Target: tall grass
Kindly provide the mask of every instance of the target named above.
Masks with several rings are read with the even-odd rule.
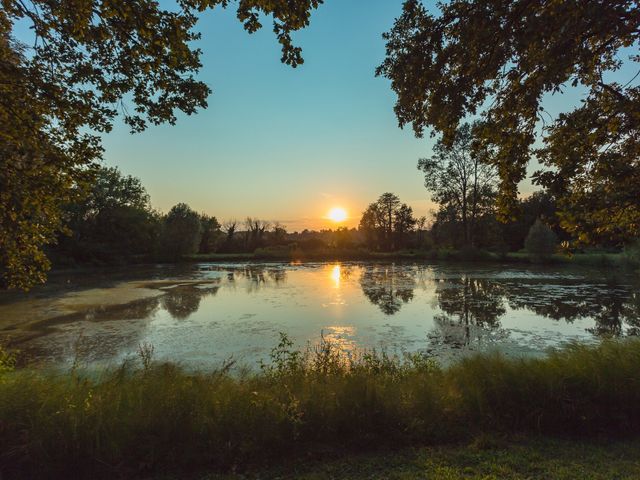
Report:
[[[607,342],[595,347],[571,345],[542,359],[508,359],[499,355],[475,356],[444,370],[420,354],[398,357],[376,352],[363,352],[347,356],[328,341],[298,352],[284,335],[272,354],[272,361],[255,372],[231,373],[228,365],[214,372],[190,372],[171,364],[151,362],[152,348],[141,348],[141,364],[125,363],[119,368],[98,374],[76,370],[61,373],[0,369],[0,473],[6,478],[105,477],[141,475],[160,470],[190,471],[201,468],[226,469],[266,463],[318,449],[355,450],[377,447],[456,441],[487,432],[508,432],[586,435],[626,435],[640,432],[640,341]]]

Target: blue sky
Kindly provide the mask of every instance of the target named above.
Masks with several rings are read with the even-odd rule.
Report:
[[[346,207],[350,217],[349,225],[356,225],[363,209],[383,192],[392,191],[413,207],[417,216],[427,215],[433,207],[416,166],[418,159],[430,154],[433,139],[416,139],[410,129],[400,130],[393,112],[395,97],[386,79],[374,77],[374,69],[384,58],[384,43],[380,35],[389,29],[401,11],[402,0],[329,0],[313,14],[310,27],[296,34],[294,41],[303,48],[305,64],[296,69],[280,64],[280,50],[268,23],[256,34],[248,35],[237,20],[233,9],[208,12],[200,24],[203,69],[198,77],[213,89],[208,108],[190,117],[180,115],[177,126],[151,127],[142,134],[131,135],[121,121],[104,139],[106,163],[117,166],[125,173],[139,177],[150,193],[154,207],[165,212],[176,203],[185,202],[198,211],[225,219],[251,216],[283,222],[291,230],[332,226],[324,217],[332,206]],[[553,115],[575,102],[580,97],[574,93],[551,98],[544,104]],[[531,191],[530,183],[524,182],[520,190],[525,194]]]

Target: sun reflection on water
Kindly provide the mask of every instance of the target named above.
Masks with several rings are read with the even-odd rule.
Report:
[[[340,288],[341,278],[341,265],[339,264],[335,264],[331,270],[330,276],[334,283],[334,288]]]
[[[344,354],[357,350],[357,344],[355,340],[357,330],[354,326],[328,326],[323,329],[322,334],[324,340],[329,342],[335,346]]]

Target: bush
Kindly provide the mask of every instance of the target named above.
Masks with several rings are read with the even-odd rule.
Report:
[[[539,219],[537,219],[530,229],[525,241],[525,250],[535,258],[542,259],[549,257],[556,251],[557,239],[555,233]]]

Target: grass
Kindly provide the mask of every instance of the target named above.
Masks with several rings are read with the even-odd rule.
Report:
[[[140,348],[141,362],[123,364],[120,368],[104,372],[11,370],[10,364],[0,374],[0,474],[5,478],[107,478],[149,475],[170,471],[182,478],[204,470],[215,472],[259,469],[265,466],[293,462],[328,452],[389,452],[397,449],[476,441],[479,449],[489,439],[513,435],[594,438],[604,435],[616,438],[634,438],[640,430],[640,341],[606,342],[596,347],[570,345],[541,359],[508,359],[498,355],[476,356],[443,370],[427,357],[412,355],[400,358],[370,351],[347,356],[328,341],[302,352],[294,350],[285,335],[272,353],[272,362],[257,370],[232,373],[227,366],[213,372],[190,372],[175,365],[152,362],[152,348]],[[454,450],[442,450],[444,466],[449,455],[457,455]],[[432,454],[417,454],[412,463],[428,459]]]
[[[310,459],[275,468],[238,474],[214,474],[194,475],[192,480],[216,480],[279,479],[319,480],[330,479],[355,480],[385,479],[394,480],[499,480],[522,480],[543,479],[566,480],[619,480],[640,478],[640,441],[583,441],[537,437],[533,438],[486,438],[482,437],[468,444],[431,447],[409,448],[398,451],[351,455],[347,457]],[[157,476],[157,480],[175,480],[176,476]]]

